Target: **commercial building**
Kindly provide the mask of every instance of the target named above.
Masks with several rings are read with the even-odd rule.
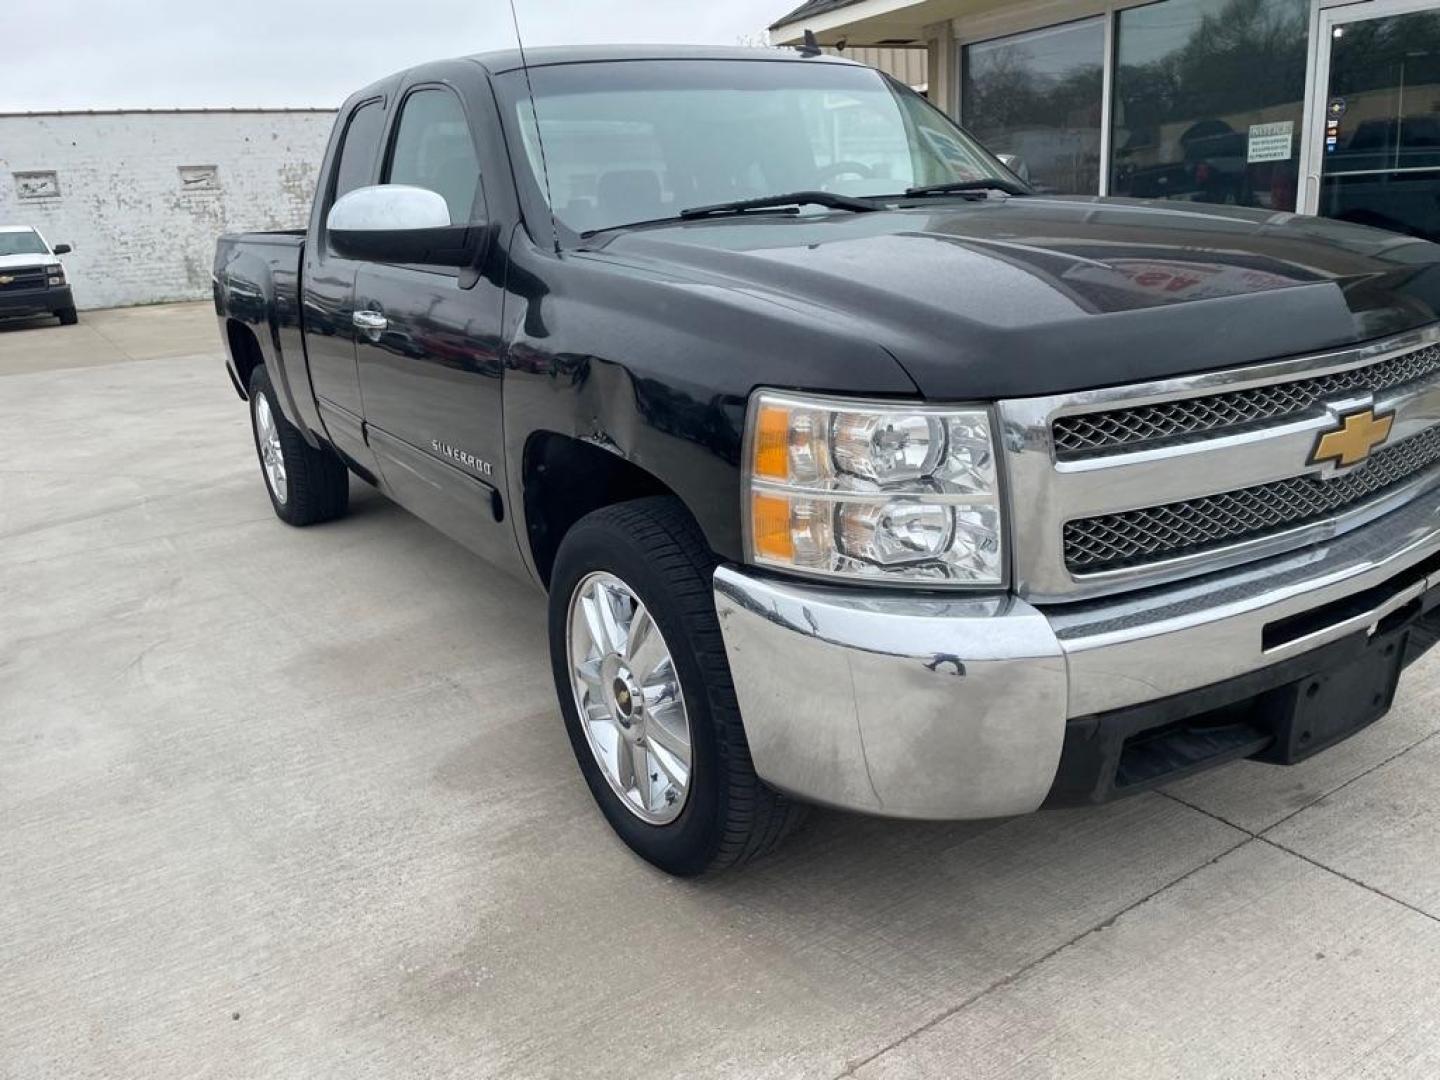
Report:
[[[69,243],[74,249],[64,260],[78,307],[93,308],[209,297],[216,236],[225,231],[301,227],[306,223],[316,175],[335,115],[329,110],[171,110],[0,114],[0,224],[25,224],[39,228],[51,243]]]
[[[928,92],[928,57],[925,49],[918,47],[880,47],[838,48],[831,46],[824,49],[828,53],[842,55],[849,59],[881,70],[923,94]]]
[[[954,116],[1044,192],[1177,199],[1319,214],[1440,240],[1440,0],[891,0],[809,0],[770,28],[775,44],[799,43],[808,29],[825,45],[927,49],[929,98]]]

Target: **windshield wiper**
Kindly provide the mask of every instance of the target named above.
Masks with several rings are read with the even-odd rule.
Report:
[[[860,213],[882,210],[882,206],[868,200],[821,191],[803,191],[734,201],[685,209],[672,216],[613,225],[584,231],[579,234],[582,240],[588,240],[602,233],[669,224],[731,214],[739,215],[752,211],[772,209],[784,210],[789,213],[797,213],[802,205],[818,205]]]
[[[876,211],[882,208],[868,200],[823,191],[813,190],[766,196],[680,210],[679,219],[688,220],[730,214],[741,214],[752,210],[775,209],[793,206],[814,205],[860,213]]]
[[[1031,190],[1020,184],[999,178],[980,180],[960,181],[910,188],[904,194],[909,197],[937,195],[995,190],[1011,196],[1026,196],[1034,194]]]

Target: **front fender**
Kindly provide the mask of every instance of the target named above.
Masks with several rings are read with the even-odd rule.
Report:
[[[755,293],[696,284],[611,260],[541,253],[517,239],[518,258],[511,258],[507,304],[508,341],[504,410],[510,505],[524,506],[522,462],[527,438],[536,431],[549,431],[587,441],[616,454],[656,478],[685,503],[717,555],[733,561],[742,558],[739,468],[749,394],[759,385],[878,396],[915,397],[916,386],[889,353],[816,315],[781,306]]]
[[[539,432],[573,438],[616,456],[645,472],[680,498],[702,529],[712,549],[725,558],[739,558],[741,547],[739,524],[740,475],[737,452],[745,414],[745,399],[696,401],[676,394],[657,380],[638,378],[624,366],[592,358],[576,361],[575,369],[542,376],[512,367],[506,376],[505,411],[507,478],[510,506],[524,515],[523,464],[527,441]],[[516,521],[517,537],[526,536],[526,522]]]

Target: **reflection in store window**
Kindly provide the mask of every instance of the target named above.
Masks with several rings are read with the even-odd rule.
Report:
[[[1149,6],[1121,11],[1117,26],[1117,61],[1111,194],[1147,198],[1166,198],[1287,210],[1296,208],[1310,0],[1166,0]]]
[[[1440,13],[1418,12],[1358,21],[1342,26],[1333,38],[1328,95],[1326,146],[1319,209],[1323,215],[1431,239],[1440,239],[1440,51]]]
[[[1104,19],[1093,19],[967,46],[964,55],[963,122],[990,151],[1004,156],[1008,164],[1039,191],[1069,194],[1098,194],[1099,187],[1104,41]]]

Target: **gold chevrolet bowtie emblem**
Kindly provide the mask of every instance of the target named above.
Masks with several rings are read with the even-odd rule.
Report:
[[[15,280],[13,276],[7,275],[0,275],[0,286],[10,285]]]
[[[1394,423],[1394,414],[1377,417],[1372,409],[1368,408],[1341,417],[1341,427],[1321,435],[1311,456],[1310,465],[1334,463],[1342,468],[1358,464],[1366,460],[1374,450],[1381,446],[1389,439]]]

